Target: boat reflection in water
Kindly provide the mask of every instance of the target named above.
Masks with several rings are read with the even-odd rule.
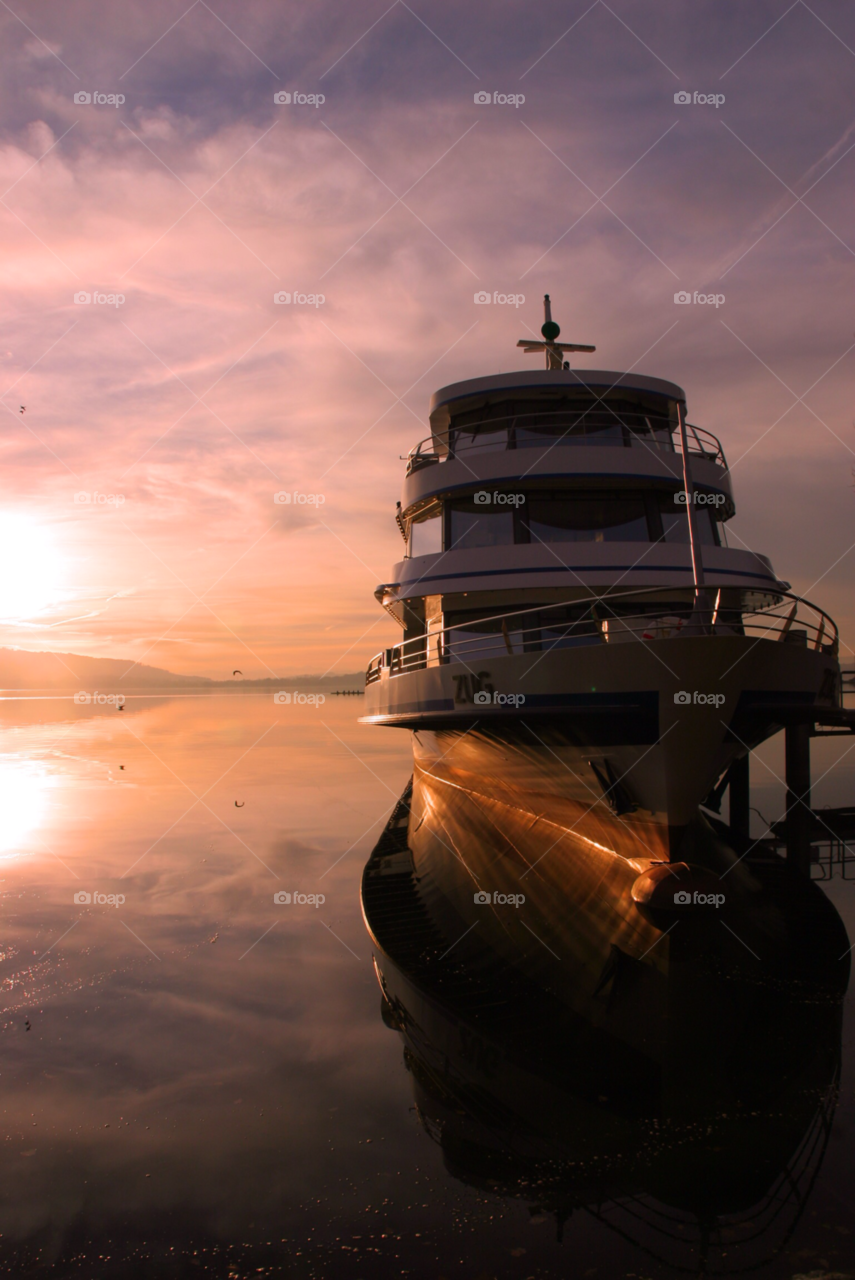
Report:
[[[612,941],[605,945],[606,917],[591,926],[597,896],[582,907],[566,885],[561,912],[528,914],[526,903],[489,900],[475,924],[445,895],[437,874],[422,878],[417,869],[436,865],[437,850],[415,849],[420,833],[464,861],[487,831],[467,823],[458,799],[420,828],[407,789],[364,870],[362,907],[374,944],[384,1021],[401,1034],[422,1124],[441,1147],[448,1173],[471,1186],[528,1203],[532,1217],[554,1216],[560,1239],[574,1212],[590,1213],[661,1262],[691,1273],[740,1271],[770,1261],[791,1239],[822,1161],[836,1101],[840,1059],[842,1001],[849,977],[846,935],[838,916],[816,885],[803,883],[797,892],[776,866],[752,862],[751,909],[726,905],[658,921],[655,909],[629,901],[611,915]],[[637,943],[649,929],[649,954]]]

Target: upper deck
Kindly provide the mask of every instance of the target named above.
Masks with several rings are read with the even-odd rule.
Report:
[[[681,387],[668,381],[639,374],[589,370],[568,370],[538,370],[528,369],[453,383],[436,391],[431,400],[430,419],[433,436],[439,439],[447,435],[451,423],[470,413],[474,413],[509,395],[541,402],[552,397],[558,399],[577,397],[607,409],[612,401],[624,397],[647,403],[653,415],[667,417],[677,428],[677,404],[686,404],[686,395]]]
[[[571,369],[564,355],[595,348],[560,342],[547,294],[542,338],[518,342],[527,352],[545,354],[546,369],[522,370],[452,383],[433,394],[430,411],[431,436],[410,451],[397,522],[406,544],[405,559],[394,567],[394,581],[377,589],[388,608],[407,599],[411,626],[421,599],[443,597],[443,609],[455,609],[451,596],[468,597],[468,605],[486,608],[485,594],[563,590],[570,576],[577,586],[602,587],[627,581],[676,585],[690,576],[697,587],[708,573],[715,585],[778,591],[781,586],[767,558],[726,545],[725,524],[735,513],[729,470],[719,440],[686,422],[686,394],[678,384],[635,372]]]
[[[545,371],[526,370],[451,384],[433,395],[430,419],[433,434],[410,450],[402,506],[404,514],[434,495],[484,481],[512,480],[516,477],[598,476],[612,480],[634,477],[681,482],[683,465],[675,443],[681,410],[685,414],[685,392],[676,384],[643,375],[603,371],[562,369]],[[731,503],[726,461],[720,442],[712,434],[690,425],[686,426],[692,476],[698,485],[725,493]]]

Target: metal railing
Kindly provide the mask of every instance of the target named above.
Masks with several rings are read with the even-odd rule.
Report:
[[[597,645],[652,641],[702,635],[750,635],[837,655],[839,648],[838,628],[831,617],[816,606],[792,593],[708,588],[703,612],[697,607],[692,588],[661,587],[583,597],[474,619],[470,618],[402,642],[375,655],[366,671],[366,686],[378,680],[385,669],[391,677],[424,668],[457,662],[464,664],[520,654]]]
[[[565,412],[559,424],[549,422],[550,417],[559,416],[545,413],[521,415],[493,419],[479,423],[477,433],[453,428],[450,447],[438,450],[435,436],[427,437],[412,448],[406,457],[408,475],[417,470],[464,454],[534,448],[571,447],[645,447],[671,453],[675,451],[673,434],[678,428],[667,420],[623,413],[618,421],[613,416],[601,421],[580,414],[578,422],[568,423]],[[727,469],[726,460],[720,441],[711,433],[687,423],[690,455],[703,458]],[[544,433],[535,438],[528,438],[527,432],[535,433],[542,428]]]

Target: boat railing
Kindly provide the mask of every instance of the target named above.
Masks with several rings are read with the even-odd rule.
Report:
[[[406,456],[408,476],[421,468],[472,453],[504,451],[517,449],[590,446],[601,447],[644,447],[670,453],[675,451],[673,433],[677,428],[668,422],[643,415],[622,414],[619,422],[612,417],[601,421],[588,421],[569,424],[565,413],[560,424],[550,423],[551,414],[527,414],[522,425],[521,416],[491,419],[477,424],[477,432],[453,428],[450,446],[439,446],[435,436],[429,436],[413,447]],[[720,442],[712,433],[687,423],[690,455],[712,462],[726,470],[728,465]]]
[[[374,655],[366,672],[366,686],[386,675],[395,676],[419,669],[453,663],[461,665],[525,653],[547,653],[553,650],[604,644],[641,643],[699,635],[739,635],[792,644],[836,656],[839,651],[838,629],[832,618],[817,606],[787,591],[719,590],[708,587],[703,601],[696,601],[692,589],[662,587],[592,595],[458,622],[403,641]]]

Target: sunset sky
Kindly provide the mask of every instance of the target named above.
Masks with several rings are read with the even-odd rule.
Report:
[[[372,597],[403,549],[393,518],[407,450],[428,433],[428,397],[439,386],[536,362],[514,345],[539,329],[547,290],[565,340],[597,344],[578,364],[669,378],[687,389],[690,420],[720,435],[732,468],[737,510],[729,541],[769,554],[779,575],[838,619],[849,658],[854,644],[855,288],[855,8],[826,0],[704,0],[426,3],[106,2],[20,0],[0,8],[2,75],[0,341],[0,533],[0,644],[126,659],[214,677],[356,670],[399,634]],[[523,305],[475,305],[476,290],[525,295]],[[677,290],[725,295],[722,305],[674,305]],[[277,291],[324,296],[323,304],[276,305]],[[275,505],[281,490],[323,497],[313,504]],[[724,96],[723,103],[674,103],[677,92]],[[524,96],[524,103],[475,103],[477,93]],[[78,93],[126,101],[74,102]],[[76,304],[79,292],[115,300]]]

